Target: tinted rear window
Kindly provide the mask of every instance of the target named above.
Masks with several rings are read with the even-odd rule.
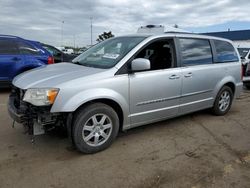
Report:
[[[228,42],[224,41],[214,40],[215,47],[216,53],[216,62],[230,62],[237,61],[239,60],[236,52],[233,46]]]
[[[2,39],[4,40],[0,40],[0,54],[3,55],[12,55],[19,54],[16,42],[14,40],[8,39]]]
[[[209,40],[201,39],[180,39],[181,54],[182,58],[182,62],[184,66],[194,65],[211,64],[212,62],[212,54],[210,45]]]

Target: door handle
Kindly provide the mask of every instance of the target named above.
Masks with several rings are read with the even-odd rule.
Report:
[[[172,75],[168,78],[172,80],[175,79],[179,79],[181,77],[177,75]]]
[[[185,75],[183,76],[186,78],[192,77],[192,73],[191,72]]]
[[[12,58],[13,61],[17,61],[21,60],[21,58],[15,57]]]

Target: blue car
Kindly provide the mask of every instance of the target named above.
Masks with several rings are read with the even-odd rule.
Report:
[[[41,46],[39,42],[32,41],[26,40],[22,38],[14,36],[4,35],[0,35],[0,87],[4,87],[9,86],[14,77],[19,74],[28,70],[45,65],[54,63],[53,56],[45,49]]]

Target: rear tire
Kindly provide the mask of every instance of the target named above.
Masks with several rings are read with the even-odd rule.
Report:
[[[246,83],[243,85],[247,88],[246,89],[250,90],[250,83]]]
[[[98,152],[103,150],[109,147],[117,136],[119,128],[119,119],[117,114],[114,109],[107,105],[102,103],[95,103],[84,107],[77,112],[74,118],[73,129],[72,137],[73,135],[73,140],[77,149],[81,152],[90,154]]]
[[[232,104],[233,98],[233,93],[231,88],[227,86],[223,86],[217,95],[215,100],[214,105],[212,109],[212,113],[218,116],[221,116],[226,114],[230,109]]]

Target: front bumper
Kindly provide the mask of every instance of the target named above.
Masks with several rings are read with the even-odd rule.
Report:
[[[9,97],[8,106],[8,112],[11,118],[15,121],[19,123],[24,123],[27,119],[27,115],[19,109],[16,108],[14,102],[15,104],[15,98],[12,96]]]
[[[22,90],[14,87],[9,97],[8,106],[8,112],[11,118],[15,121],[21,124],[23,124],[26,130],[29,134],[37,135],[44,134],[46,130],[50,128],[55,125],[57,121],[60,114],[50,113],[51,106],[38,107],[28,103],[22,100],[22,99],[24,95],[25,91]]]

